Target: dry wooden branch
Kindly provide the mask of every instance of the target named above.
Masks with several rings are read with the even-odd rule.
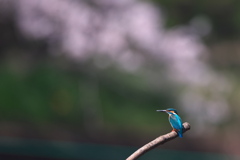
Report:
[[[158,146],[159,145],[166,143],[166,142],[176,138],[177,136],[178,138],[178,134],[175,132],[173,131],[169,133],[164,135],[160,136],[154,140],[148,143],[147,144],[140,148],[127,158],[126,160],[135,160],[148,151]],[[190,130],[190,124],[188,122],[184,122],[186,123],[183,123],[184,128],[183,133],[189,130]]]

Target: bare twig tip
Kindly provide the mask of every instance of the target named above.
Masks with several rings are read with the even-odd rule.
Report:
[[[170,133],[160,136],[154,140],[148,143],[142,147],[140,148],[127,158],[126,160],[135,160],[148,151],[156,147],[161,144],[165,144],[164,143],[173,139],[179,136],[178,135],[176,132],[170,132]],[[191,127],[189,123],[187,122],[185,122],[184,124],[183,122],[184,130],[183,132],[185,132],[189,130],[190,130]]]

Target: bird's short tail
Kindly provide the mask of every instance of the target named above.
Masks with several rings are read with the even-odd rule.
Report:
[[[182,138],[183,137],[183,133],[181,128],[178,132],[177,132],[179,137]]]
[[[179,132],[178,133],[179,137],[182,138],[183,136],[183,134]]]

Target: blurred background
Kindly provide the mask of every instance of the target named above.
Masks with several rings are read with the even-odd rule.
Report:
[[[240,117],[240,6],[239,1],[229,0],[223,0],[216,2],[207,1],[173,0],[19,0],[0,0],[0,157],[7,159],[69,159],[96,160],[125,159],[139,147],[161,135],[171,131],[167,114],[155,112],[156,109],[176,108],[183,121],[190,122],[192,129],[184,134],[184,138],[171,141],[148,153],[140,159],[212,159],[240,159],[240,129],[239,125]]]

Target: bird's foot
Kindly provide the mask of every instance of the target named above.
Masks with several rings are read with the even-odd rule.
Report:
[[[178,130],[177,129],[173,129],[172,132],[177,132]]]

